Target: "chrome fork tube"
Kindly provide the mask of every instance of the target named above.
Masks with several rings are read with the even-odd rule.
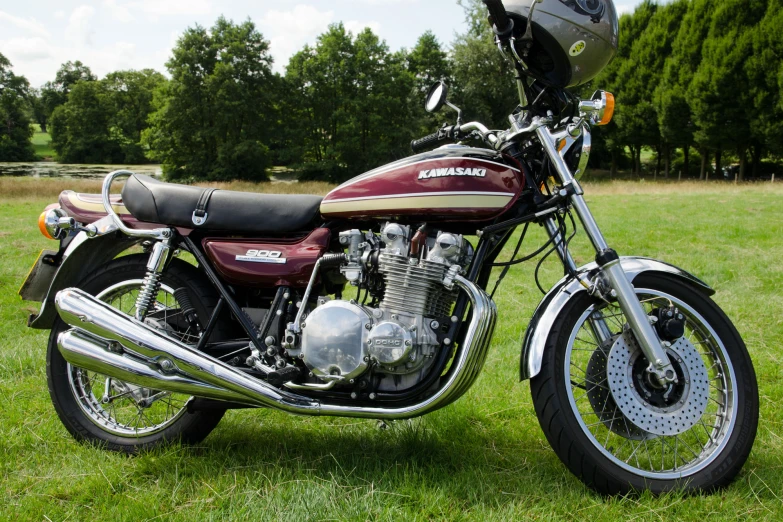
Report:
[[[661,382],[671,382],[676,378],[665,350],[650,322],[644,309],[636,294],[633,286],[627,278],[617,255],[608,245],[585,201],[581,189],[564,160],[557,151],[557,141],[565,137],[568,131],[552,133],[547,126],[541,126],[536,129],[537,136],[559,176],[563,185],[572,187],[574,192],[570,199],[571,204],[576,212],[593,246],[598,254],[596,260],[603,274],[606,278],[644,354],[650,362],[650,370]]]

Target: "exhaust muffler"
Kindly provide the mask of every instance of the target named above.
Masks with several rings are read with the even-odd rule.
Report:
[[[243,396],[224,389],[212,386],[175,374],[168,374],[161,370],[154,361],[145,362],[141,359],[125,353],[119,345],[96,338],[76,329],[61,333],[58,339],[58,346],[66,361],[76,367],[103,374],[122,381],[129,382],[145,387],[224,401],[248,402]]]
[[[176,340],[118,310],[77,288],[64,289],[56,295],[55,304],[61,318],[74,329],[59,335],[58,346],[65,359],[73,365],[128,382],[163,391],[189,394],[199,397],[242,403],[250,406],[269,407],[297,414],[392,419],[416,417],[445,406],[458,398],[471,387],[484,363],[496,320],[496,308],[486,293],[464,278],[457,276],[453,282],[468,294],[473,312],[464,340],[455,353],[451,367],[438,391],[419,402],[402,406],[385,407],[381,405],[374,407],[329,404],[275,387]]]

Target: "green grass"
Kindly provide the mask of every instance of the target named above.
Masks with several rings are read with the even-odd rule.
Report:
[[[415,421],[394,423],[389,431],[380,431],[374,422],[351,419],[295,417],[267,410],[229,412],[218,428],[198,447],[174,446],[137,457],[117,455],[74,442],[57,419],[46,391],[45,364],[46,333],[25,328],[26,315],[34,305],[20,302],[15,293],[39,249],[51,245],[36,231],[35,218],[49,199],[0,197],[0,452],[0,519],[17,520],[218,520],[491,520],[554,519],[600,521],[629,520],[779,520],[783,518],[783,294],[783,211],[780,206],[783,190],[777,186],[625,184],[587,186],[588,200],[611,243],[621,252],[656,257],[687,268],[717,288],[717,299],[742,332],[755,363],[760,385],[761,421],[753,453],[737,481],[722,493],[701,496],[665,495],[605,499],[591,492],[567,471],[549,447],[536,421],[527,383],[518,383],[519,341],[540,295],[532,281],[532,265],[513,270],[496,296],[500,313],[494,343],[482,376],[464,398],[445,409]],[[583,233],[574,248],[581,263],[591,258]],[[550,284],[558,278],[559,268],[552,262],[543,273]]]
[[[51,146],[51,135],[47,132],[41,132],[40,125],[34,123],[35,132],[32,139],[32,143],[37,159],[40,160],[53,161],[56,157],[56,153]]]

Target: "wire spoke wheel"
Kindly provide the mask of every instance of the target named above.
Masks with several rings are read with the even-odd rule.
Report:
[[[89,419],[103,430],[115,435],[133,438],[144,437],[161,431],[172,425],[185,413],[190,396],[145,388],[67,364],[67,372],[70,386],[79,406]],[[161,285],[156,302],[147,315],[146,323],[185,343],[195,344],[199,338],[190,329],[186,322],[181,320],[181,309],[174,296],[174,290],[166,285]],[[120,282],[99,293],[96,297],[116,308],[132,316],[136,309],[136,299],[144,280],[139,279]]]
[[[685,303],[663,292],[646,290],[639,296],[648,314],[655,308],[674,306],[685,315],[685,335],[678,343],[693,357],[687,369],[688,358],[673,349],[668,352],[680,377],[680,387],[686,389],[687,398],[677,394],[677,385],[671,384],[674,402],[672,410],[685,419],[686,412],[675,408],[689,405],[685,400],[697,397],[697,386],[704,386],[704,392],[697,400],[706,404],[684,425],[689,427],[680,433],[662,434],[660,430],[649,431],[644,429],[660,419],[631,418],[618,404],[618,392],[610,383],[611,379],[625,372],[639,376],[648,363],[635,345],[636,367],[622,368],[616,374],[594,361],[607,359],[607,343],[602,345],[596,337],[591,322],[602,316],[623,350],[628,350],[620,337],[631,337],[624,316],[616,305],[593,306],[584,312],[574,328],[567,347],[564,370],[569,383],[568,392],[569,402],[583,429],[595,446],[609,458],[638,474],[651,477],[672,478],[697,471],[708,464],[718,451],[730,430],[736,408],[734,372],[723,345],[703,318]],[[650,391],[629,379],[620,383],[629,387],[628,395],[642,397],[640,404],[649,406],[644,416],[665,419],[665,409],[648,402]],[[697,379],[693,374],[701,370]]]
[[[585,483],[603,493],[624,493],[646,489],[658,493],[676,489],[706,491],[727,485],[739,473],[752,448],[758,421],[758,391],[752,363],[739,333],[719,307],[698,290],[666,276],[651,274],[637,277],[634,283],[639,300],[652,321],[662,321],[658,327],[669,341],[664,344],[675,374],[673,382],[661,382],[648,371],[649,364],[618,305],[598,300],[584,292],[576,295],[561,309],[547,339],[540,373],[530,381],[539,424],[559,458]]]

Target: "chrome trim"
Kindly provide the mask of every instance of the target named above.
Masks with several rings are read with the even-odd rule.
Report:
[[[650,370],[662,381],[667,382],[670,375],[674,375],[668,355],[637,297],[633,287],[627,280],[618,264],[611,262],[601,267],[602,272],[606,277],[620,305],[644,354],[651,363]],[[558,152],[556,146],[558,140],[570,134],[568,129],[554,133],[546,127],[539,127],[535,132],[565,186],[576,182],[567,165]],[[570,197],[570,201],[597,253],[608,251],[609,247],[583,196],[577,192]]]
[[[135,173],[125,170],[118,170],[107,175],[103,182],[102,189],[102,197],[104,208],[108,215],[120,231],[129,236],[143,238],[159,239],[160,240],[172,237],[172,231],[168,228],[162,228],[151,230],[137,230],[127,227],[115,211],[110,200],[110,192],[112,183],[115,179],[123,177],[131,177]]]
[[[243,396],[220,388],[204,384],[180,375],[166,375],[160,371],[155,363],[146,363],[137,357],[133,357],[125,353],[118,353],[112,350],[111,344],[77,329],[72,329],[58,335],[58,347],[66,361],[75,367],[109,376],[115,379],[159,390],[165,385],[166,391],[228,401],[244,401]]]
[[[523,339],[520,369],[520,376],[521,380],[533,378],[540,372],[546,341],[553,326],[561,311],[569,301],[587,290],[579,281],[567,276],[560,280],[540,302],[534,314]],[[678,267],[658,260],[640,257],[621,257],[620,263],[627,279],[632,283],[640,274],[648,272],[658,272],[672,275],[695,287],[708,296],[714,295],[715,291],[708,285],[697,277]],[[579,268],[579,274],[585,274],[598,268],[597,264],[593,262]]]
[[[296,414],[319,415],[388,419],[400,419],[416,417],[441,408],[458,399],[472,386],[484,365],[497,318],[497,308],[484,291],[463,277],[455,276],[454,283],[467,294],[471,303],[472,317],[467,329],[464,342],[458,347],[445,381],[434,394],[417,403],[400,407],[368,407],[331,404],[276,388],[190,347],[138,321],[81,290],[73,288],[59,292],[55,300],[61,319],[79,331],[78,339],[91,345],[81,364],[100,364],[100,373],[129,382],[139,381],[127,367],[126,358],[138,359],[145,366],[131,365],[142,379],[150,379],[145,386],[167,391],[170,386],[180,387],[192,382],[202,385],[201,391],[186,391],[192,395],[216,394],[250,405],[270,407]],[[116,352],[107,352],[104,347],[113,342],[119,344],[124,353],[122,360],[111,356]],[[65,337],[64,350],[74,352],[67,340],[78,336]],[[174,381],[158,376],[175,376],[178,380]],[[150,366],[153,361],[158,368]]]

